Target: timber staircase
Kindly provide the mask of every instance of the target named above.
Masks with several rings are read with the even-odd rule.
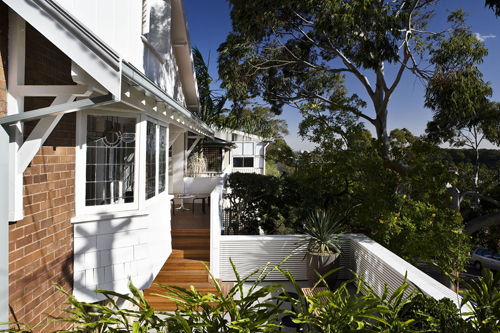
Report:
[[[191,285],[195,287],[197,291],[203,294],[211,293],[216,294],[218,293],[206,269],[203,264],[210,268],[209,260],[210,258],[210,229],[172,229],[171,233],[172,237],[172,253],[163,266],[150,288],[144,291],[145,298],[152,307],[157,311],[174,311],[178,308],[175,303],[165,298],[156,296],[151,294],[164,294],[165,290],[154,283],[160,283],[166,285],[171,285],[190,289]]]

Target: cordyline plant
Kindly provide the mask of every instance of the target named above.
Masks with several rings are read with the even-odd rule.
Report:
[[[109,302],[108,306],[82,302],[58,287],[69,298],[67,303],[73,308],[63,310],[69,316],[53,318],[35,327],[30,327],[21,323],[8,323],[13,327],[0,332],[42,332],[45,325],[58,322],[72,324],[71,329],[54,332],[131,332],[135,333],[154,332],[268,332],[280,330],[279,316],[292,315],[293,321],[312,332],[437,332],[444,333],[451,332],[444,323],[453,320],[466,323],[458,326],[453,332],[498,332],[500,314],[499,289],[500,273],[494,277],[488,270],[483,270],[483,280],[467,285],[470,289],[466,291],[462,304],[469,304],[472,312],[461,314],[467,316],[463,321],[457,312],[442,312],[437,304],[423,310],[415,310],[423,300],[430,299],[417,289],[412,290],[405,277],[401,286],[391,293],[386,284],[381,295],[377,294],[362,277],[352,272],[354,279],[346,281],[336,290],[323,290],[311,296],[305,294],[290,272],[277,266],[269,270],[269,264],[244,278],[240,277],[231,261],[237,281],[228,294],[224,295],[218,282],[214,279],[218,294],[202,294],[193,287],[189,289],[172,286],[162,286],[166,291],[159,296],[175,301],[178,309],[173,312],[157,312],[149,305],[142,293],[130,282],[130,295],[101,290],[95,291],[104,295]],[[259,286],[273,270],[279,270],[294,288],[298,298],[292,297],[282,284]],[[116,297],[134,304],[136,310],[118,308]],[[286,301],[291,302],[291,311],[280,307]],[[352,295],[347,286],[352,283],[358,286]],[[312,289],[316,288],[331,271],[323,277]],[[246,283],[254,278],[254,282],[247,288]],[[424,330],[419,323],[426,323]],[[281,292],[282,296],[272,296]]]

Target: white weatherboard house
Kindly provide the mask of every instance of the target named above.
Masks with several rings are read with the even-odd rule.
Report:
[[[232,163],[233,171],[265,173],[264,157],[266,142],[259,138],[235,132],[218,135],[226,155],[221,159],[226,167],[224,177],[215,177],[200,185],[184,175],[189,150],[188,137],[193,135],[214,139],[214,131],[190,112],[199,109],[198,95],[183,0],[1,0],[0,5],[0,140],[0,273],[0,322],[16,320],[34,326],[45,319],[45,314],[56,315],[67,299],[53,287],[57,283],[81,300],[93,303],[103,298],[92,291],[101,288],[127,294],[128,275],[139,289],[148,288],[172,252],[170,193],[210,193],[210,268],[216,278],[231,281],[235,279],[228,263],[231,256],[243,275],[270,260],[274,264],[296,248],[297,236],[221,236],[227,171]],[[434,298],[453,297],[448,290],[379,245],[361,235],[350,235],[344,241],[346,266],[367,277],[373,288],[380,290],[386,281],[394,288],[400,284],[406,271],[410,280]],[[302,254],[297,253],[287,265],[298,279],[304,274]],[[68,328],[53,325],[53,330]]]
[[[231,130],[233,131],[215,131],[215,137],[228,141],[232,141],[236,147],[231,152],[230,160],[232,167],[232,172],[255,173],[265,175],[265,160],[266,148],[270,141],[259,136],[246,133],[239,131]]]
[[[7,114],[0,118],[0,151],[3,157],[1,162],[0,219],[0,322],[9,321],[9,305],[19,321],[35,325],[43,313],[53,313],[54,306],[61,306],[60,295],[52,286],[57,282],[81,300],[93,302],[104,298],[92,291],[100,288],[126,293],[129,275],[139,289],[147,289],[171,252],[170,229],[170,193],[184,192],[185,141],[188,131],[213,138],[213,131],[190,112],[199,108],[198,95],[185,10],[183,0],[4,0],[0,5],[2,20],[8,21],[8,37],[0,47],[2,59],[8,59],[8,77],[3,78],[7,83]]]

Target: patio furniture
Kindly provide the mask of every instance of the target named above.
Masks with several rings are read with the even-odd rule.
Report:
[[[205,210],[205,204],[207,196],[202,196],[194,195],[193,202],[192,212],[194,213],[194,208],[195,200],[202,200],[202,209],[203,213],[207,212]]]
[[[181,206],[177,208],[174,209],[179,210],[190,210],[184,206],[184,199],[192,199],[196,197],[194,195],[186,194],[175,194],[173,199],[181,199]]]
[[[329,290],[328,288],[324,287],[317,287],[313,289],[311,288],[302,288],[302,291],[304,295],[308,299],[313,297],[320,292]],[[324,296],[320,296],[322,297],[319,297],[319,300],[324,303],[328,303],[328,299]],[[314,311],[313,315],[317,315],[321,314],[317,311]]]
[[[302,327],[301,324],[297,323],[296,323],[292,320],[298,317],[294,315],[286,315],[281,319],[280,326],[279,330],[281,331],[281,326],[283,326],[296,329],[296,332],[300,332],[302,331]]]

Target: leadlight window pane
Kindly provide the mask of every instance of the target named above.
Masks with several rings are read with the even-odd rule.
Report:
[[[146,182],[145,191],[146,199],[149,199],[155,196],[156,186],[156,124],[152,122],[148,121],[147,123],[146,154]]]
[[[87,121],[86,179],[86,183],[85,206],[91,206],[108,205],[126,203],[134,201],[134,176],[135,154],[136,118],[89,115],[88,114]]]
[[[166,187],[166,173],[167,151],[166,126],[160,126],[159,137],[159,181],[158,179],[159,193],[164,192]]]

